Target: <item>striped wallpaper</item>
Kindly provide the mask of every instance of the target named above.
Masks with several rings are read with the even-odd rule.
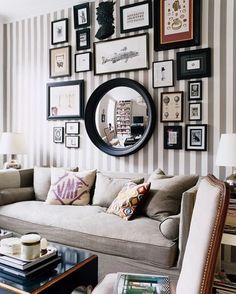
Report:
[[[208,124],[208,152],[201,152],[178,150],[163,150],[163,123],[160,123],[159,112],[159,104],[160,94],[164,89],[152,89],[152,69],[148,70],[99,76],[94,76],[93,71],[84,73],[73,73],[70,78],[49,79],[48,68],[48,49],[52,47],[50,43],[50,25],[51,21],[65,17],[70,17],[69,41],[74,56],[76,46],[72,7],[52,13],[38,16],[4,25],[4,131],[22,131],[27,135],[28,143],[28,153],[21,158],[24,167],[31,167],[36,165],[74,166],[78,165],[82,168],[96,168],[103,170],[111,170],[137,172],[149,172],[158,167],[163,168],[166,173],[173,174],[184,174],[195,173],[204,175],[210,172],[223,178],[232,169],[218,168],[214,164],[220,133],[236,131],[236,103],[234,97],[236,93],[235,72],[236,58],[234,51],[236,40],[236,4],[234,0],[202,0],[202,44],[198,48],[212,47],[212,70],[213,74],[211,78],[203,78],[203,118],[202,123]],[[157,123],[153,136],[145,147],[134,155],[118,158],[107,155],[96,148],[91,142],[86,133],[83,120],[81,123],[81,141],[79,149],[68,149],[62,144],[55,144],[52,140],[52,130],[54,126],[64,126],[65,121],[46,121],[46,83],[67,80],[83,79],[85,83],[85,96],[86,102],[94,89],[102,83],[114,77],[125,77],[137,80],[148,89],[154,100],[158,115]],[[185,48],[174,50],[153,52],[153,29],[148,30],[150,38],[150,62],[159,60],[176,59],[176,52],[190,50]],[[175,86],[164,90],[171,91],[184,91],[185,106],[183,127],[188,123],[187,80],[175,81]],[[115,8],[115,20],[116,30],[112,38],[120,37],[119,12],[119,6],[135,2],[127,0],[117,0]],[[92,18],[91,33],[93,43],[97,27],[95,11],[98,1],[91,3]],[[74,70],[74,58],[72,58],[72,67]],[[132,35],[136,33],[128,33]]]

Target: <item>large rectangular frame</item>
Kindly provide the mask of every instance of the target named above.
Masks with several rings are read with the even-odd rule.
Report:
[[[100,42],[94,42],[94,59],[95,75],[131,71],[147,69],[149,68],[149,48],[148,33],[126,37]]]
[[[195,46],[200,44],[200,22],[201,0],[187,0],[183,1],[163,0],[154,0],[154,50],[156,51],[173,49],[182,47]]]
[[[47,120],[70,119],[80,119],[84,117],[84,80],[76,80],[72,81],[53,83],[47,83]]]

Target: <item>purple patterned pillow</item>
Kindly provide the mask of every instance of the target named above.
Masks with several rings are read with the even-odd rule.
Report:
[[[90,191],[95,179],[96,174],[96,170],[87,171],[81,172],[72,172],[59,168],[55,168],[51,167],[51,186],[47,196],[46,203],[50,204],[67,205],[87,205],[90,201]]]

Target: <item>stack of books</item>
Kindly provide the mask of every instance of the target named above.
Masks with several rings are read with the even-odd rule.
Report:
[[[6,253],[0,254],[0,273],[2,272],[3,273],[12,275],[23,278],[31,277],[32,275],[36,275],[41,273],[45,271],[46,270],[54,269],[58,264],[60,262],[61,258],[57,253],[57,249],[53,247],[48,247],[47,252],[46,252],[39,257],[31,261],[27,261],[22,259],[20,256],[7,254]]]
[[[215,293],[218,294],[231,294],[236,293],[236,275],[228,274],[227,274],[224,272],[220,272],[216,274],[215,275],[214,282],[214,286],[212,286],[216,289]]]
[[[235,193],[233,196],[231,193],[231,196],[228,211],[225,224],[225,229],[223,230],[227,233],[236,234],[236,197]]]

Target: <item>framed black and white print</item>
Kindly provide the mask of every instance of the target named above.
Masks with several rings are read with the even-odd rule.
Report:
[[[76,49],[77,51],[82,50],[89,49],[90,47],[90,30],[91,29],[87,28],[82,30],[77,30],[76,33]]]
[[[146,33],[144,34],[136,35],[99,42],[94,42],[94,65],[95,69],[94,71],[95,75],[113,73],[118,72],[122,72],[149,69],[149,63],[148,34]]]
[[[201,100],[202,98],[202,81],[200,80],[196,81],[189,81],[188,84],[188,99],[191,100]]]
[[[63,46],[65,47],[61,47],[49,49],[49,66],[50,78],[65,77],[70,76],[71,74],[71,46]]]
[[[63,143],[64,141],[64,127],[53,127],[53,142],[56,143]]]
[[[65,136],[65,146],[68,148],[79,148],[79,136]]]
[[[206,124],[202,124],[200,125],[186,125],[186,144],[185,149],[188,151],[206,151],[207,149],[207,126]]]
[[[198,121],[202,120],[202,103],[200,102],[196,103],[189,103],[189,121]]]
[[[183,92],[181,91],[179,92],[162,92],[161,95],[161,99],[160,104],[161,102],[160,109],[160,121],[163,122],[182,122],[183,120]]]
[[[91,59],[92,53],[90,52],[84,52],[86,53],[81,53],[75,54],[75,72],[81,72],[90,71],[91,69]]]
[[[164,149],[182,149],[182,126],[164,126]]]
[[[82,3],[84,4],[80,4],[73,7],[74,17],[74,28],[77,29],[89,26],[90,24],[90,18],[89,3]]]
[[[177,80],[188,79],[196,78],[209,77],[211,76],[211,49],[209,48],[203,48],[205,49],[200,49],[188,51],[177,52]]]
[[[59,43],[63,43],[68,42],[68,18],[63,18],[65,19],[56,20],[51,22],[51,44],[54,45],[58,44]]]
[[[80,122],[66,122],[65,125],[65,130],[66,134],[74,135],[78,135],[80,130]]]
[[[152,27],[152,2],[149,0],[141,2],[131,4],[124,6],[120,7],[120,21],[121,33],[126,33],[128,32],[142,30],[147,29]]]
[[[173,69],[174,61],[172,60],[163,60],[165,61],[161,61],[153,62],[153,88],[169,87],[174,86],[174,80]]]

